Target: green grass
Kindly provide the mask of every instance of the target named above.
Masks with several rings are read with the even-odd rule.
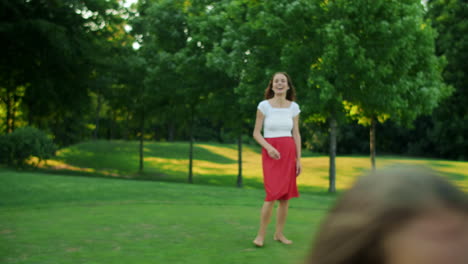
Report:
[[[257,229],[259,211],[264,195],[262,190],[245,189],[160,182],[67,176],[0,170],[0,263],[181,263],[298,263],[308,251],[313,234],[320,219],[334,200],[334,196],[305,194],[299,199],[292,200],[288,222],[286,228],[288,236],[296,242],[293,246],[286,246],[272,240],[274,220],[271,225],[265,248],[259,249],[253,247],[251,243]]]
[[[245,189],[234,188],[237,175],[237,146],[206,143],[196,143],[194,150],[194,185],[186,184],[188,164],[188,142],[166,143],[145,142],[144,173],[138,174],[138,142],[112,141],[94,141],[79,144],[60,150],[57,156],[35,170],[14,171],[0,168],[0,263],[138,263],[300,263],[309,250],[313,235],[320,221],[337,196],[326,194],[328,182],[328,157],[306,152],[302,160],[303,172],[298,180],[301,197],[292,201],[285,233],[296,243],[289,246],[276,243],[272,239],[274,220],[270,225],[266,248],[254,248],[251,243],[258,227],[260,207],[264,198],[260,152],[259,146],[243,146],[243,172]],[[410,158],[404,157],[379,156],[377,160],[378,167],[394,164],[413,164],[430,166],[463,188],[468,188],[468,162]],[[337,158],[337,188],[342,191],[354,182],[357,176],[369,169],[369,157],[350,156]]]
[[[81,143],[59,151],[57,157],[47,162],[47,166],[43,165],[40,170],[49,173],[71,174],[138,179],[145,179],[174,182],[187,182],[188,174],[188,154],[189,146],[187,142],[164,143],[158,142],[145,142],[144,149],[144,173],[137,173],[139,164],[138,141],[91,141]],[[194,147],[193,176],[195,184],[223,186],[235,186],[238,171],[237,162],[237,146],[233,144],[218,144],[197,142]],[[413,164],[429,166],[460,185],[464,189],[468,190],[468,162],[388,156],[377,156],[377,168],[393,164]],[[326,192],[328,184],[328,157],[304,151],[302,160],[303,172],[298,181],[305,191],[312,192]],[[369,156],[339,156],[336,161],[337,167],[337,189],[342,190],[348,188],[358,176],[369,170],[370,166]],[[263,189],[260,146],[243,145],[243,177],[245,188]]]

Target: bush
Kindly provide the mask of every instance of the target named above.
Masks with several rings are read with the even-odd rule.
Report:
[[[45,132],[33,127],[22,127],[9,134],[3,135],[0,138],[0,150],[2,154],[0,157],[0,162],[9,165],[9,166],[20,167],[24,166],[26,160],[33,156],[38,158],[40,161],[52,157],[57,149],[52,140],[47,136]]]

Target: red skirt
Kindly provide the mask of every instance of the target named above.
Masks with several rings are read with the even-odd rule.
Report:
[[[299,197],[296,181],[296,146],[293,137],[279,137],[275,138],[265,138],[265,140],[280,152],[280,159],[278,160],[272,159],[264,147],[262,150],[262,156],[263,172],[264,184],[266,195],[265,201],[286,200],[295,197]]]

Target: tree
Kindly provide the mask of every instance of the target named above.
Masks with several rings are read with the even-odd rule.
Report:
[[[237,186],[242,188],[242,164],[241,131],[242,125],[239,124],[237,117],[239,112],[237,108],[238,104],[231,99],[234,97],[233,89],[235,81],[222,71],[214,67],[210,67],[208,62],[209,58],[207,55],[222,38],[223,33],[221,24],[223,11],[223,4],[218,1],[190,1],[190,3],[184,10],[187,20],[187,45],[179,52],[178,69],[179,74],[184,76],[184,83],[189,89],[185,93],[185,99],[191,106],[192,121],[190,137],[192,146],[193,138],[193,130],[194,118],[198,116],[208,115],[212,123],[220,122],[225,128],[237,130],[238,137],[239,155],[238,164],[239,168],[238,173]],[[232,125],[235,121],[236,125]]]
[[[2,39],[0,46],[5,53],[0,60],[0,86],[5,96],[4,104],[7,110],[5,131],[10,131],[14,128],[17,114],[22,113],[21,117],[28,125],[32,125],[52,131],[55,136],[55,140],[62,145],[71,143],[81,139],[86,132],[86,115],[81,114],[90,107],[89,89],[92,78],[94,65],[92,59],[97,49],[97,39],[106,39],[117,26],[113,27],[119,21],[119,4],[117,0],[107,1],[9,1],[1,0],[0,5],[0,32]]]
[[[375,169],[375,124],[391,118],[403,124],[408,124],[418,116],[431,111],[441,99],[447,97],[452,90],[440,79],[445,60],[436,56],[434,49],[434,31],[423,18],[424,12],[422,4],[416,0],[403,2],[378,0],[371,3],[367,1],[350,1],[337,0],[322,3],[324,24],[320,27],[325,40],[328,44],[317,62],[317,66],[327,72],[323,79],[325,89],[337,89],[349,115],[359,120],[359,123],[370,126],[370,147],[372,168]]]
[[[447,57],[447,66],[443,72],[444,80],[455,88],[453,95],[442,102],[438,108],[434,110],[433,117],[433,127],[428,131],[426,140],[432,143],[440,156],[455,159],[468,159],[468,126],[468,75],[467,68],[465,64],[468,59],[468,26],[467,15],[468,5],[466,1],[450,0],[433,0],[428,2],[428,9],[427,16],[432,22],[433,27],[437,30],[438,35],[436,39],[436,49],[437,55]]]
[[[129,50],[126,56],[120,58],[121,60],[120,66],[122,67],[120,76],[121,76],[120,82],[123,86],[121,90],[122,94],[119,96],[125,96],[130,95],[128,109],[129,113],[134,117],[135,125],[137,127],[139,143],[139,173],[143,173],[144,167],[144,139],[146,123],[148,117],[155,110],[150,106],[160,103],[152,97],[153,91],[144,84],[144,79],[147,73],[146,69],[147,67],[147,61],[139,54]]]
[[[213,49],[208,52],[208,61],[209,65],[224,72],[230,78],[234,81],[234,91],[236,96],[237,112],[237,121],[241,127],[252,127],[255,109],[272,74],[279,71],[286,71],[293,75],[296,84],[303,88],[303,92],[300,97],[303,102],[309,101],[305,89],[307,81],[307,73],[310,63],[313,59],[314,45],[313,37],[314,19],[313,15],[315,4],[308,1],[251,1],[240,0],[236,1],[222,1],[214,5],[213,12],[217,22],[223,26],[222,35],[220,39],[214,43]],[[241,158],[241,134],[239,134],[239,161]],[[244,128],[240,128],[240,133],[244,132]]]
[[[189,156],[188,181],[193,183],[193,151],[195,126],[199,107],[206,99],[210,91],[216,89],[218,84],[216,74],[205,67],[204,43],[209,43],[194,31],[199,30],[194,23],[189,23],[189,17],[195,15],[203,16],[203,10],[206,10],[206,3],[202,1],[171,1],[167,0],[150,3],[144,2],[139,8],[140,17],[134,22],[135,32],[143,36],[142,47],[142,53],[148,62],[148,74],[145,78],[145,86],[158,88],[152,92],[158,95],[159,103],[152,105],[165,108],[171,111],[181,113],[180,109],[183,109],[182,115],[179,119],[188,129],[188,136],[190,141]],[[160,104],[164,101],[174,104]],[[204,38],[210,38],[204,34]],[[179,106],[179,110],[173,108]],[[169,118],[174,119],[174,115]]]

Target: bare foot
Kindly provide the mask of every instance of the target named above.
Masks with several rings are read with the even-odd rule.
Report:
[[[253,239],[253,243],[254,243],[256,247],[263,247],[264,243],[264,239],[257,237],[257,239],[256,237],[254,241]]]
[[[277,241],[278,241],[284,244],[288,244],[287,245],[294,243],[292,241],[287,239],[284,235],[276,235],[275,233],[274,240]]]

